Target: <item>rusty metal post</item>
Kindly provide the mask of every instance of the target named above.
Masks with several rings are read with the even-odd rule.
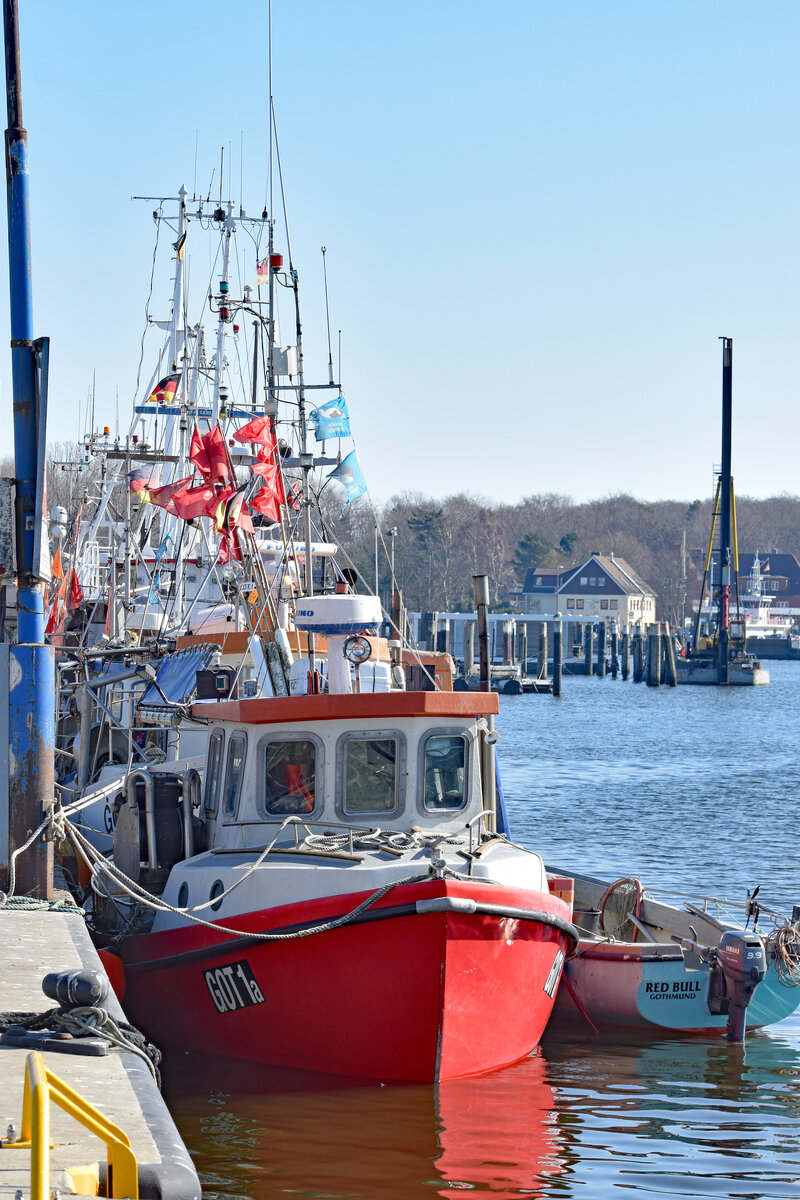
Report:
[[[7,100],[6,163],[15,464],[18,609],[17,644],[11,649],[9,665],[9,852],[16,850],[40,824],[53,797],[54,693],[54,649],[44,644],[44,585],[49,581],[49,555],[46,532],[45,451],[48,346],[45,340],[33,340],[27,138],[22,122],[21,81],[17,0],[3,0]],[[16,860],[16,891],[46,899],[52,896],[52,847],[40,841]]]

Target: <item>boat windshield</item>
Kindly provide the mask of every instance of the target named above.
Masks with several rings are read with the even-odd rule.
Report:
[[[397,772],[398,742],[396,738],[348,738],[343,747],[345,759],[343,808],[347,814],[392,811],[397,807]]]
[[[424,757],[424,806],[428,810],[459,809],[465,804],[466,739],[460,735],[430,736],[425,744]]]
[[[311,813],[315,807],[316,784],[316,747],[313,741],[305,739],[291,740],[273,740],[268,743],[266,749],[266,809],[271,814]]]

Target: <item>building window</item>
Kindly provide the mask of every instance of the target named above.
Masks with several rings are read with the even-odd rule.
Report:
[[[265,797],[267,813],[275,815],[312,812],[315,806],[317,749],[313,741],[307,739],[277,740],[268,742],[266,749],[266,778]]]
[[[589,586],[595,586],[597,581],[595,577],[590,577],[589,580]]]
[[[599,586],[603,586],[605,583],[605,577],[598,577],[597,581],[598,585]]]
[[[575,602],[574,598],[571,598],[567,599],[567,608],[570,609],[574,609],[575,607]]]
[[[580,581],[581,586],[586,586],[588,581],[586,577],[582,577],[581,576]]]
[[[541,576],[537,576],[536,578],[535,576],[535,586],[540,587],[538,586],[542,586],[542,578]]]
[[[582,599],[577,599],[575,603],[576,610],[577,609],[583,609],[584,607],[584,600]]]
[[[607,599],[601,599],[600,604],[601,610],[607,610],[609,606],[609,603]]]
[[[618,609],[618,601],[615,599],[611,599],[610,602],[610,607],[613,611]]]

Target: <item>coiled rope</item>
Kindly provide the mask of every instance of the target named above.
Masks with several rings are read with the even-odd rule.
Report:
[[[800,923],[793,924],[787,923],[772,931],[765,940],[768,957],[774,957],[776,973],[781,984],[786,987],[800,986]]]

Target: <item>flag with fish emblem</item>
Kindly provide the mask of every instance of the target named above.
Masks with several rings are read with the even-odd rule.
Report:
[[[367,491],[367,486],[354,449],[346,457],[335,469],[328,473],[328,478],[335,479],[345,487],[345,501],[341,511],[341,516],[352,501]]]
[[[321,442],[331,438],[350,437],[350,427],[348,407],[344,397],[340,396],[316,408],[309,414],[308,421],[310,427],[314,429],[316,441]]]
[[[153,390],[146,400],[145,403],[170,404],[175,403],[177,390],[181,377],[180,373],[175,373],[168,376],[158,382]]]

